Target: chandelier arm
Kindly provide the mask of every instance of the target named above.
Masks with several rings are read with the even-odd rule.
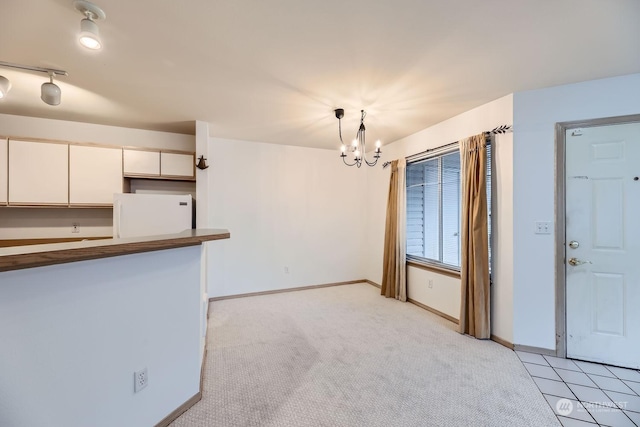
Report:
[[[372,167],[376,165],[379,157],[374,156],[375,160],[373,162],[369,162],[366,158],[365,156],[364,159],[367,165]]]
[[[355,162],[351,164],[347,163],[345,159],[346,159],[346,155],[342,156],[341,156],[345,165],[350,166],[350,167],[353,166],[357,165],[358,163],[357,161],[353,161]]]

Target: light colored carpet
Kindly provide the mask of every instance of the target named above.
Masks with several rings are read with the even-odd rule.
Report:
[[[451,323],[416,306],[379,296],[379,290],[366,283],[213,302],[209,323],[203,399],[172,423],[173,427],[190,426],[368,426],[559,426],[557,419],[514,352],[490,341],[482,341],[458,334]]]

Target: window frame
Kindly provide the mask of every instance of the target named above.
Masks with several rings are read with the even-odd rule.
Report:
[[[461,267],[445,263],[441,261],[410,254],[406,253],[406,261],[408,265],[421,266],[432,271],[443,274],[452,273],[459,276],[461,272]],[[489,234],[488,239],[490,263],[490,274],[492,269],[491,266],[493,259],[492,253],[493,247],[492,241],[493,237],[492,216],[492,206],[494,198],[493,171],[493,147],[492,140],[487,139],[486,147],[490,152],[487,166],[490,173],[487,177],[487,182],[490,186],[487,217]],[[439,158],[439,184],[442,185],[441,181],[442,165],[442,157],[455,153],[460,153],[459,147],[452,147],[449,145],[436,148],[426,155],[420,156],[407,161],[407,168],[412,164],[422,162]],[[439,212],[438,225],[440,232],[439,255],[442,260],[443,256],[442,213],[443,209],[442,202],[442,188],[440,188],[438,194],[439,203],[438,210]],[[405,247],[409,238],[405,236]],[[460,250],[462,245],[458,245]]]

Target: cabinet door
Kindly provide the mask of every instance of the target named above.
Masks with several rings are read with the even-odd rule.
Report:
[[[182,154],[161,152],[161,176],[166,177],[171,177],[194,178],[195,174],[194,173],[195,162],[193,154]]]
[[[0,139],[0,205],[6,205],[8,200],[8,144],[6,139]]]
[[[26,205],[68,205],[68,145],[62,144],[9,140],[9,204]]]
[[[70,145],[69,150],[69,198],[70,204],[89,205],[113,205],[113,193],[122,193],[123,188],[122,167],[122,150],[118,148]]]
[[[124,176],[160,176],[160,151],[151,151],[128,149],[123,149]]]

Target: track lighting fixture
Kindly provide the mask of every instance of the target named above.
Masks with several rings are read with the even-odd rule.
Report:
[[[50,105],[55,106],[59,105],[61,101],[61,91],[59,87],[53,81],[54,72],[49,72],[50,81],[42,84],[41,89],[41,98],[45,103]]]
[[[81,26],[78,38],[80,44],[85,47],[92,50],[99,50],[102,48],[102,44],[98,26],[95,21],[106,19],[106,15],[102,9],[96,5],[88,1],[80,0],[76,0],[73,7],[85,16],[85,18],[81,20]]]
[[[63,70],[28,66],[0,61],[0,67],[4,67],[46,73],[49,75],[49,82],[45,82],[41,87],[41,99],[49,105],[56,106],[60,104],[61,100],[61,89],[53,81],[54,76],[68,76],[67,72]],[[11,82],[6,78],[0,75],[0,98],[4,98],[11,87]]]
[[[4,98],[11,88],[11,84],[9,80],[5,77],[4,76],[0,76],[0,99]]]

